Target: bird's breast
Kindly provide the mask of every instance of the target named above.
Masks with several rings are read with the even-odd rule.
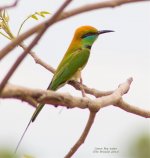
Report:
[[[72,77],[71,80],[80,81],[81,75],[81,69],[82,71],[81,67]]]

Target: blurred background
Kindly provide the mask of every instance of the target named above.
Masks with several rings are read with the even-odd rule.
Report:
[[[100,29],[109,29],[114,30],[116,32],[100,36],[93,46],[91,51],[91,55],[88,63],[82,74],[84,84],[99,90],[114,90],[117,86],[128,78],[133,76],[133,82],[129,92],[123,98],[129,103],[145,109],[150,109],[150,101],[149,97],[150,91],[150,36],[150,2],[139,3],[135,3],[123,5],[116,8],[110,8],[93,11],[78,15],[57,23],[51,27],[49,29],[35,48],[33,49],[40,58],[51,65],[56,68],[64,54],[71,40],[76,28],[83,25],[90,25]],[[150,158],[150,138],[150,120],[126,112],[116,107],[110,106],[99,111],[89,134],[85,142],[76,153],[73,157],[81,158],[85,157],[90,158]],[[52,106],[46,106],[40,114],[36,122],[32,124],[25,136],[19,149],[18,153],[22,155],[27,154],[39,158],[50,158],[48,157],[58,158],[63,157],[69,150],[79,137],[84,128],[88,118],[89,110],[73,109],[65,109],[59,114],[61,107],[56,108]],[[27,103],[12,99],[2,100],[1,98],[0,103],[0,148],[5,148],[14,150],[32,114],[34,109]],[[35,62],[29,55],[22,63],[10,80],[11,83],[32,88],[46,89],[53,75]],[[13,34],[17,32],[22,21],[29,15],[37,11],[48,11],[53,14],[62,3],[62,1],[42,0],[43,1],[25,0],[20,0],[18,6],[7,11],[10,17],[10,24]],[[10,68],[18,56],[23,50],[18,47],[7,56],[0,63],[0,81]],[[98,2],[101,0],[87,1],[74,0],[67,8],[68,10],[82,5]],[[59,90],[61,92],[68,92],[78,97],[82,94],[70,86],[67,85]],[[22,32],[23,32],[39,23],[43,18],[38,21],[31,19],[27,21],[23,27]],[[105,154],[99,152],[99,148],[116,148],[117,153]],[[0,48],[2,49],[9,41],[0,35]],[[1,0],[0,5],[11,4],[14,0]],[[31,37],[24,42],[27,44],[34,38]],[[147,153],[147,155],[140,155],[137,151],[141,153]],[[52,16],[48,14],[47,18]]]

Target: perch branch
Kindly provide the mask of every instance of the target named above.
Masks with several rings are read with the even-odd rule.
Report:
[[[146,2],[150,0],[111,0],[109,1],[101,2],[88,5],[85,5],[71,10],[66,12],[61,13],[60,17],[56,19],[55,18],[55,22],[57,22],[76,15],[85,12],[90,11],[101,8],[115,7],[125,4],[135,2]],[[45,21],[33,27],[27,31],[16,38],[3,48],[0,52],[0,61],[4,57],[20,43],[35,33],[42,29],[47,24],[48,20]]]
[[[128,104],[129,103],[125,103],[122,99],[122,96],[129,90],[132,79],[130,78],[125,82],[121,84],[120,85],[112,94],[98,98],[92,99],[84,97],[78,97],[74,96],[64,93],[56,92],[48,90],[31,89],[19,86],[16,86],[8,83],[2,92],[0,97],[3,98],[14,98],[28,102],[30,105],[30,102],[26,99],[29,97],[38,102],[39,103],[45,103],[56,106],[64,106],[68,108],[75,108],[75,107],[83,109],[88,108],[92,111],[97,111],[101,108],[111,105],[117,106],[118,107],[126,111],[131,113],[136,114],[143,117],[150,118],[150,111],[138,108]]]
[[[116,106],[126,111],[146,118],[150,118],[150,111],[146,111],[146,110],[135,107],[123,101],[122,96],[128,92],[130,88],[130,86],[132,82],[132,78],[128,78],[127,81],[119,85],[117,89],[111,94],[99,98],[93,99],[88,98],[84,97],[78,97],[72,96],[68,94],[64,94],[57,92],[48,90],[48,91],[39,90],[35,89],[30,89],[9,84],[6,86],[2,92],[1,97],[4,98],[14,98],[22,100],[27,102],[33,106],[36,107],[37,103],[47,103],[56,106],[64,106],[68,108],[72,108],[76,107],[84,109],[85,108],[89,108],[90,112],[89,118],[86,126],[83,132],[78,140],[75,144],[70,150],[65,157],[66,158],[70,158],[78,149],[84,142],[91,128],[95,118],[96,114],[99,110],[99,109],[107,106],[112,105]]]
[[[96,98],[109,95],[113,93],[113,91],[100,91],[93,88],[90,88],[83,84],[82,85],[78,82],[73,80],[71,80],[67,83],[73,86],[76,90],[81,90],[81,86],[83,88],[86,93],[92,95],[96,97]]]

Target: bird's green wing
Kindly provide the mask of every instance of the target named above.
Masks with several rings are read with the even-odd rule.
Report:
[[[68,80],[72,78],[75,73],[81,68],[83,68],[86,64],[88,60],[90,52],[88,49],[78,49],[78,50],[69,55],[60,62],[61,66],[59,66],[55,73],[51,82],[48,88],[49,89],[53,90],[57,90],[57,89],[65,84]],[[42,109],[44,106],[44,104],[39,104],[39,105],[34,113],[31,118],[32,122],[34,122],[39,113]]]
[[[60,68],[56,70],[56,71],[49,87],[49,89],[54,90],[56,90],[63,85],[69,80],[73,77],[73,76],[79,69],[84,67],[86,64],[88,60],[90,52],[88,49],[80,49],[76,51],[67,56],[68,57],[64,59],[61,63],[61,67],[58,67]]]

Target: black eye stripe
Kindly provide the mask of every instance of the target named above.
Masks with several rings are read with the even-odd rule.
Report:
[[[90,36],[98,34],[93,32],[88,32],[88,33],[83,35],[81,38],[84,38]]]

